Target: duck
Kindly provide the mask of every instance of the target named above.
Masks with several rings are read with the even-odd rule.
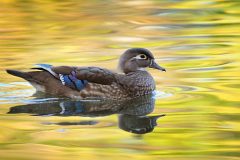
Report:
[[[74,99],[127,99],[150,94],[153,94],[156,88],[154,79],[151,75],[146,69],[151,68],[166,72],[166,69],[157,64],[153,55],[150,50],[143,48],[130,48],[123,53],[120,57],[118,66],[121,73],[115,72],[108,69],[92,66],[88,67],[76,66],[55,66],[48,64],[38,64],[33,67],[34,70],[25,72],[16,70],[8,69],[6,71],[7,73],[24,79],[30,83],[36,90],[38,92],[43,92],[46,94]]]

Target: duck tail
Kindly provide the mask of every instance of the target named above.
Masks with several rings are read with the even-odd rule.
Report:
[[[7,69],[6,72],[14,76],[16,76],[27,80],[31,79],[31,77],[28,73],[15,70]]]

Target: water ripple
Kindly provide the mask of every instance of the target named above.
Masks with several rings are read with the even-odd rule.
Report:
[[[231,61],[228,61],[223,63],[213,66],[207,67],[189,68],[185,69],[180,69],[177,71],[184,72],[210,72],[224,70],[227,66],[228,68],[228,65],[232,63]]]

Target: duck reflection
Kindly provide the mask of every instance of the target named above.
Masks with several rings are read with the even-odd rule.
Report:
[[[119,128],[125,131],[130,132],[137,134],[143,134],[147,133],[152,132],[154,128],[157,124],[157,119],[165,115],[146,116],[153,111],[155,103],[155,99],[151,95],[147,95],[132,99],[123,101],[85,100],[78,101],[68,100],[63,100],[55,102],[42,103],[34,104],[30,104],[15,106],[10,108],[9,114],[26,113],[33,114],[39,116],[43,115],[54,116],[80,116],[91,117],[106,116],[114,114],[118,114],[119,119],[118,124],[119,124]],[[56,123],[59,125],[94,125],[98,123],[97,121],[82,121],[80,122],[64,122]]]
[[[147,133],[152,132],[155,126],[157,126],[157,119],[165,115],[149,116],[144,116],[126,115],[119,115],[119,128],[128,132],[131,132],[137,134],[143,134]]]

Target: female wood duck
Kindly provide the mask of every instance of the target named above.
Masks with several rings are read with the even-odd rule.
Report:
[[[39,91],[54,95],[62,96],[77,99],[100,99],[126,99],[144,95],[151,94],[155,89],[155,83],[152,76],[144,69],[148,67],[157,69],[163,71],[167,71],[157,64],[154,60],[153,54],[149,50],[142,48],[133,48],[125,51],[120,58],[119,63],[119,68],[124,73],[116,73],[109,70],[97,67],[82,67],[60,66],[54,66],[46,64],[38,64],[34,69],[42,70],[40,71],[23,72],[14,70],[7,70],[7,73],[20,77],[28,81],[32,85]]]

